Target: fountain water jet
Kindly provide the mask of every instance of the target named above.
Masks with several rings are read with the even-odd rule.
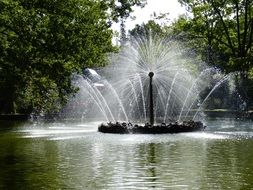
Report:
[[[198,61],[192,56],[190,51],[187,51],[174,41],[170,41],[158,38],[146,37],[139,37],[127,42],[120,52],[110,57],[110,65],[100,70],[103,80],[101,80],[105,87],[99,89],[89,81],[84,82],[80,81],[83,85],[80,88],[85,88],[85,83],[89,82],[89,88],[97,88],[93,90],[89,90],[92,96],[95,92],[94,98],[89,97],[90,101],[82,107],[87,110],[85,115],[92,118],[96,116],[95,120],[101,120],[107,122],[99,127],[99,131],[113,133],[167,133],[186,132],[205,129],[203,123],[198,121],[201,116],[200,105],[207,100],[207,98],[217,89],[217,85],[213,84],[214,79],[222,82],[220,85],[226,82],[229,78],[224,76],[220,71],[214,68],[207,67],[204,63]],[[200,97],[204,90],[208,97]],[[98,115],[103,111],[102,116]],[[111,122],[107,120],[113,118]]]

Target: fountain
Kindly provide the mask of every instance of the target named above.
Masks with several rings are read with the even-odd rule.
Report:
[[[190,132],[202,130],[206,129],[202,122],[198,121],[199,122],[195,122],[192,120],[181,123],[176,122],[167,124],[165,123],[160,124],[162,125],[154,125],[154,118],[153,97],[153,88],[152,79],[155,73],[151,72],[150,71],[148,75],[150,79],[149,82],[149,105],[150,113],[149,111],[150,119],[150,123],[146,123],[144,126],[142,125],[135,124],[123,122],[122,123],[118,122],[114,123],[110,122],[106,124],[102,123],[98,128],[99,133],[100,132],[107,133],[116,133],[125,134],[129,133],[133,134],[137,133],[148,134],[156,134],[171,133]]]
[[[80,114],[84,121],[90,119],[101,120],[102,124],[98,127],[98,131],[108,133],[146,133],[151,134],[189,132],[202,130],[206,129],[203,123],[204,116],[202,109],[214,91],[231,78],[231,75],[224,75],[216,68],[211,68],[196,58],[193,52],[182,47],[175,41],[150,36],[133,38],[128,42],[124,46],[119,53],[110,56],[110,65],[97,71],[102,77],[99,83],[104,84],[99,86],[95,84],[87,78],[80,77],[74,81],[80,90],[73,101],[68,106],[68,113],[72,112],[76,115],[77,110]]]

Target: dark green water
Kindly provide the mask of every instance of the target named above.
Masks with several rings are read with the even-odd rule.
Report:
[[[249,121],[240,121],[228,119],[213,119],[207,121],[208,129],[204,132],[179,134],[173,135],[120,135],[102,134],[97,132],[97,123],[66,122],[50,123],[12,123],[0,122],[0,189],[85,189],[185,189],[253,189],[253,124]]]

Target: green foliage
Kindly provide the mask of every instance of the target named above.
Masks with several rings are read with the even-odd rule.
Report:
[[[166,37],[168,35],[167,28],[168,27],[163,27],[158,24],[153,20],[149,20],[145,25],[144,23],[141,25],[136,25],[135,28],[130,31],[129,32],[130,36],[144,36],[150,33],[151,33],[156,36],[162,37]]]
[[[146,0],[106,0],[105,3],[109,9],[110,14],[109,18],[111,23],[114,22],[120,22],[120,34],[121,44],[122,42],[123,44],[127,37],[126,38],[125,22],[128,17],[130,17],[130,16],[133,11],[133,7],[135,6],[144,7],[146,4]]]
[[[184,41],[191,47],[195,49],[204,61],[213,66],[217,66],[221,68],[226,72],[241,72],[242,74],[238,76],[238,80],[242,80],[237,85],[238,90],[246,100],[250,97],[248,84],[250,84],[248,80],[251,76],[253,65],[253,58],[252,60],[253,50],[253,1],[249,0],[191,0],[179,0],[183,5],[187,7],[187,10],[191,13],[191,17],[181,17],[172,25],[173,33],[177,35],[179,39]]]
[[[253,37],[253,2],[249,0],[240,0],[236,1],[232,0],[227,1],[209,0],[208,1],[202,0],[180,0],[180,2],[186,6],[193,16],[190,18],[181,18],[176,22],[174,24],[174,31],[178,34],[183,31],[185,32],[181,36],[186,40],[190,40],[190,45],[196,45],[203,58],[205,58],[207,62],[213,65],[218,65],[228,72],[235,71],[244,71],[248,72],[252,65],[252,57]]]
[[[111,43],[112,32],[109,28],[107,12],[109,8],[103,1],[83,0],[32,0],[28,1],[24,0],[1,0],[0,3],[0,100],[0,112],[12,113],[19,112],[29,112],[33,111],[42,112],[47,112],[59,109],[66,101],[68,96],[76,91],[71,84],[71,75],[83,68],[88,67],[105,65],[106,61],[106,53],[115,50]]]
[[[121,20],[119,19],[124,19],[128,18],[133,11],[133,7],[136,6],[144,7],[146,4],[146,0],[107,0],[105,2],[110,9],[111,14],[111,18],[112,20],[117,22]]]

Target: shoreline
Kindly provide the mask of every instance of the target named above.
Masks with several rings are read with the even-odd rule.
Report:
[[[219,117],[236,118],[249,119],[253,119],[253,110],[245,111],[228,110],[222,109],[215,109],[213,110],[207,110],[203,111],[206,116],[209,117]],[[0,114],[0,120],[15,121],[25,121],[30,119],[30,114]],[[56,118],[51,116],[53,116],[54,115],[49,115],[44,118],[51,120],[49,119]],[[192,112],[194,112],[193,110]],[[56,117],[57,118],[57,115]]]
[[[0,120],[15,121],[25,121],[29,119],[30,119],[30,114],[0,114]]]

